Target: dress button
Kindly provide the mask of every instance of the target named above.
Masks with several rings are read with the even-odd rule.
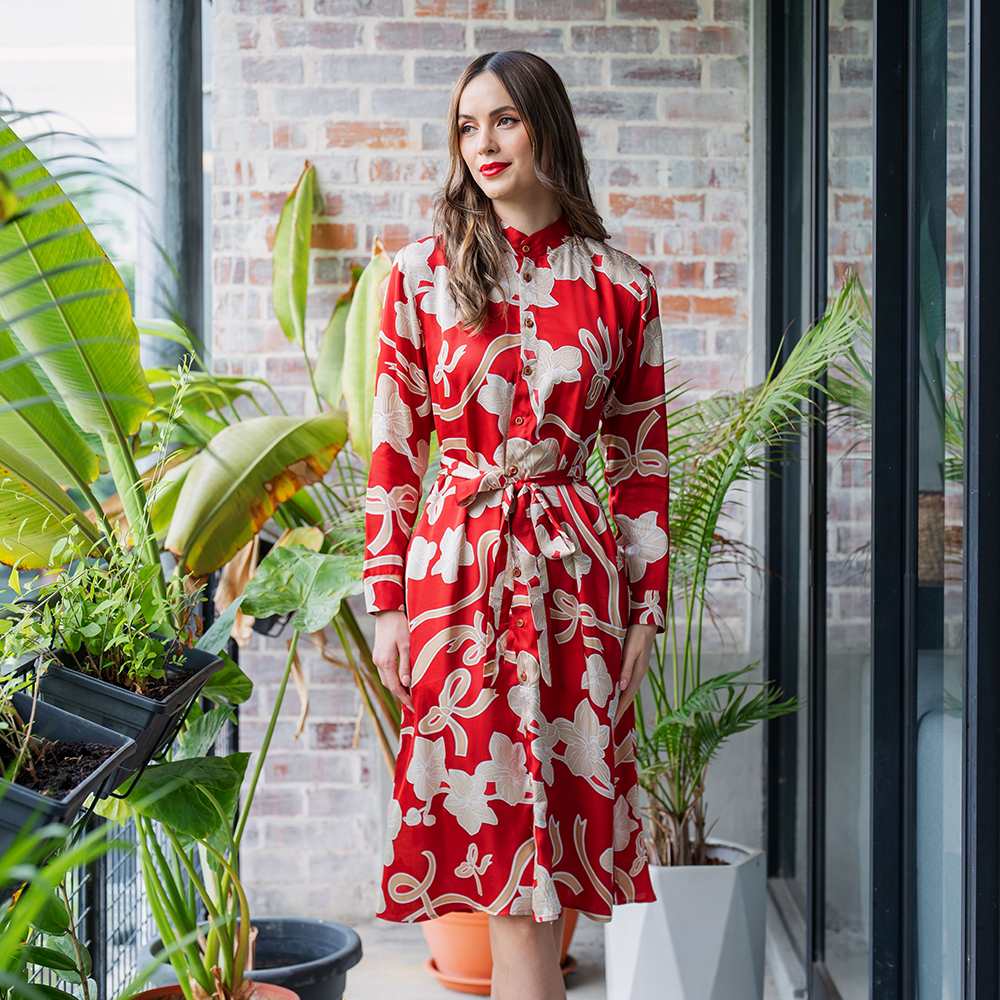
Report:
[[[531,248],[529,244],[522,244],[521,249],[522,253],[527,254],[530,252]]]
[[[522,669],[518,673],[518,679],[521,684],[524,684],[526,681],[526,674]]]
[[[517,468],[513,465],[508,471],[508,476],[514,478],[517,474]]]
[[[530,377],[532,371],[532,367],[529,365],[524,367],[522,374],[525,378]]]
[[[524,320],[524,327],[531,329],[534,325],[532,318],[528,315]]]
[[[527,273],[523,275],[523,280],[526,282],[530,282],[532,279],[532,275],[529,273]]]
[[[516,626],[520,628],[524,626],[524,621],[521,617],[516,620]]]
[[[521,416],[517,416],[515,419],[515,424],[520,425],[524,424],[524,418]]]
[[[518,579],[521,575],[521,571],[519,567],[515,567],[513,571],[513,576]]]

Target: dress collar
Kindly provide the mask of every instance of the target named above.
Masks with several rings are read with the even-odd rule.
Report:
[[[559,246],[572,232],[564,214],[552,224],[530,235],[526,235],[511,227],[504,228],[504,234],[516,255],[533,259],[542,256],[555,247]]]

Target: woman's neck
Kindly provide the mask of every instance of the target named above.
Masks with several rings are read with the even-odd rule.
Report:
[[[510,227],[527,236],[539,231],[556,222],[563,215],[562,207],[553,193],[544,188],[545,198],[534,197],[529,200],[493,200],[493,207],[503,227]]]

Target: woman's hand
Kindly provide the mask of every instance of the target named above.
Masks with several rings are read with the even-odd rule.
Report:
[[[410,635],[407,618],[404,612],[387,610],[376,613],[375,637],[372,653],[372,657],[384,685],[405,705],[412,711],[413,704],[409,689],[411,681],[410,666]]]
[[[622,691],[617,708],[614,724],[618,723],[629,706],[633,703],[639,688],[649,669],[651,652],[658,631],[656,625],[648,624],[634,624],[627,627],[623,650],[622,666],[619,685]]]

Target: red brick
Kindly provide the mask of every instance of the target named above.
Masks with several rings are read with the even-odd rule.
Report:
[[[743,263],[728,261],[716,261],[714,267],[713,288],[745,288],[747,284],[747,267]]]
[[[742,122],[746,120],[745,101],[743,95],[735,95],[719,93],[708,93],[692,90],[674,90],[665,94],[665,114],[668,119],[677,119],[703,122],[736,121]]]
[[[573,105],[578,118],[610,118],[618,121],[631,120],[655,119],[657,115],[656,100],[656,93],[646,93],[580,90],[573,95]]]
[[[654,235],[651,231],[634,227],[624,227],[622,230],[617,230],[611,234],[611,244],[629,254],[638,257],[650,257],[655,251],[655,240]]]
[[[416,240],[428,235],[424,228],[415,229],[404,224],[388,224],[380,227],[379,234],[384,245],[390,253],[395,253],[403,247]]]
[[[665,21],[690,20],[697,19],[699,14],[698,0],[616,0],[615,9],[617,17],[624,19],[635,19]]]
[[[349,147],[358,146],[372,148],[404,147],[407,143],[408,130],[406,124],[387,122],[327,122],[326,127],[326,147]]]
[[[660,41],[659,29],[655,27],[593,26],[573,26],[571,30],[571,42],[573,50],[587,52],[652,53],[659,47]]]
[[[419,50],[423,49],[446,50],[465,50],[465,26],[460,24],[429,23],[382,22],[375,27],[375,39],[377,47],[384,50]]]
[[[273,280],[273,261],[269,258],[262,259],[251,259],[249,267],[249,280],[251,284],[270,286]]]
[[[606,0],[515,0],[515,19],[554,21],[565,20],[604,20],[606,11]]]
[[[316,249],[325,249],[329,250],[342,249],[354,249],[356,245],[356,233],[354,224],[324,223],[314,223],[312,229],[311,246]]]
[[[275,24],[275,41],[280,48],[304,47],[314,47],[330,49],[351,49],[361,43],[362,26],[355,22],[347,22],[283,21]]]
[[[613,59],[611,66],[611,84],[617,86],[641,86],[696,87],[701,85],[701,64],[698,60],[642,59]]]
[[[451,18],[469,18],[469,0],[415,0],[414,14],[419,17],[424,16]]]
[[[947,265],[947,287],[960,288],[964,287],[965,280],[964,275],[964,262],[958,261],[956,262],[949,262]]]
[[[272,59],[258,57],[244,57],[242,65],[242,73],[243,81],[249,83],[261,82],[266,83],[278,82],[283,83],[301,83],[303,79],[303,69],[300,57],[284,56]]]
[[[317,15],[336,17],[350,17],[362,15],[384,17],[399,17],[403,15],[403,7],[402,0],[315,0],[315,11]]]
[[[697,316],[710,316],[722,318],[733,318],[737,316],[738,299],[734,297],[712,298],[692,296],[691,300],[693,313]]]
[[[675,219],[674,198],[655,195],[635,196],[612,192],[609,197],[610,211],[612,215],[621,217],[628,215],[645,219]]]
[[[239,49],[251,49],[255,48],[259,37],[259,33],[253,24],[235,24],[233,29],[238,45]]]
[[[288,817],[302,815],[302,800],[301,793],[297,790],[286,788],[269,788],[265,786],[256,790],[251,808],[251,815],[271,815]]]
[[[475,20],[496,19],[506,19],[506,4],[505,0],[471,0],[470,13],[471,18]]]
[[[740,28],[704,26],[702,27],[687,27],[670,32],[669,41],[671,54],[715,54],[742,55],[747,53],[747,33]]]
[[[946,201],[947,209],[960,219],[963,219],[965,214],[965,197],[964,193],[957,193],[949,196]]]
[[[864,29],[852,27],[839,28],[830,27],[828,37],[829,51],[831,55],[869,55],[869,32]]]
[[[235,12],[241,14],[260,15],[281,14],[302,16],[303,12],[302,0],[235,0]]]
[[[444,165],[442,160],[420,158],[391,158],[386,157],[373,159],[370,165],[370,180],[377,182],[438,182]]]
[[[705,262],[700,261],[696,262],[669,262],[658,274],[658,278],[664,287],[686,288],[690,287],[701,288],[705,286]],[[661,280],[660,276],[661,272],[663,276]]]
[[[319,723],[310,725],[310,747],[323,750],[340,750],[352,748],[355,734],[355,723]]]
[[[679,295],[660,296],[660,307],[661,317],[665,320],[686,320],[691,312],[689,296]]]
[[[747,15],[746,4],[746,0],[715,0],[713,13],[715,21],[732,21],[745,22]]]
[[[487,51],[511,49],[521,49],[542,52],[561,52],[563,48],[563,29],[555,28],[535,30],[486,27],[474,29],[474,46],[477,51]]]
[[[305,148],[308,142],[305,130],[300,125],[293,123],[285,123],[283,124],[275,124],[272,129],[272,143],[274,148],[279,149]]]

